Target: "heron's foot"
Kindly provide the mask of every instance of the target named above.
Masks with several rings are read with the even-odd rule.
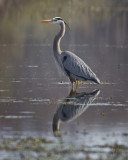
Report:
[[[75,92],[77,88],[77,84],[76,81],[73,81],[72,84],[72,92]]]
[[[60,137],[61,135],[59,130],[57,130],[53,132],[54,136],[56,137]]]

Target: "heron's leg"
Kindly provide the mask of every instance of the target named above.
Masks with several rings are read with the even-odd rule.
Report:
[[[72,85],[72,90],[75,91],[75,82],[73,80]]]
[[[76,90],[78,86],[78,85],[77,81],[74,81],[74,91],[76,91]]]
[[[76,79],[75,84],[76,90],[79,85],[79,81],[77,80]]]
[[[70,79],[70,80],[72,84],[72,91],[74,92],[76,89],[76,84],[74,80],[72,79]]]
[[[76,92],[77,91],[72,89],[74,88],[72,88],[69,95],[71,96],[75,94]]]

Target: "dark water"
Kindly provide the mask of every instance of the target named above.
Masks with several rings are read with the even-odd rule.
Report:
[[[109,159],[114,159],[114,152],[112,149],[117,145],[119,150],[123,145],[124,149],[115,159],[128,159],[128,153],[126,152],[128,147],[128,89],[127,87],[128,79],[128,12],[127,1],[121,1],[117,3],[113,1],[103,2],[97,0],[94,4],[88,1],[84,2],[71,1],[63,2],[63,9],[59,2],[56,8],[54,2],[34,1],[29,2],[21,1],[16,1],[8,2],[0,1],[0,12],[1,16],[0,35],[0,139],[0,159],[47,159],[84,159],[89,156],[92,159],[98,159],[101,155],[105,158],[112,153]],[[41,24],[38,22],[42,19],[55,17],[53,16],[62,16],[69,24],[71,31],[67,31],[65,36],[62,41],[61,48],[75,53],[87,63],[97,75],[101,81],[100,86],[89,82],[85,84],[80,84],[75,94],[70,93],[71,89],[71,84],[67,78],[58,68],[54,60],[52,49],[53,38],[58,30],[58,26],[50,24]],[[29,149],[24,147],[24,142],[21,149],[18,148],[14,150],[13,145],[17,146],[18,140],[24,138],[29,141],[29,137],[42,138],[46,140],[52,140],[52,144],[41,143],[35,149],[31,148],[31,144],[35,146],[36,141],[29,145]],[[58,139],[53,132],[53,126],[56,125],[57,120],[61,120],[60,131],[57,135],[62,135]],[[46,149],[45,151],[38,149],[42,144]],[[5,145],[6,139],[9,146]],[[48,11],[44,8],[48,5]],[[17,140],[12,138],[18,137]]]

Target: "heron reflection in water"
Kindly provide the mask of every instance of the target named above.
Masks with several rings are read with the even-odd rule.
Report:
[[[88,107],[88,105],[92,103],[99,94],[100,92],[100,90],[95,90],[92,92],[88,93],[84,92],[82,93],[78,93],[71,91],[69,95],[69,96],[66,97],[59,105],[60,106],[58,106],[53,118],[53,132],[55,136],[60,136],[60,126],[61,122],[66,122],[71,121],[75,119],[81,115]]]

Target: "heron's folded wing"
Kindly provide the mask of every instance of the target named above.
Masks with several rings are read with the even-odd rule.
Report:
[[[72,75],[78,76],[85,79],[90,79],[96,75],[92,72],[92,71],[85,63],[83,60],[76,56],[71,54],[68,54],[66,58],[64,58],[63,65],[66,71],[67,71],[71,74],[74,74]]]

